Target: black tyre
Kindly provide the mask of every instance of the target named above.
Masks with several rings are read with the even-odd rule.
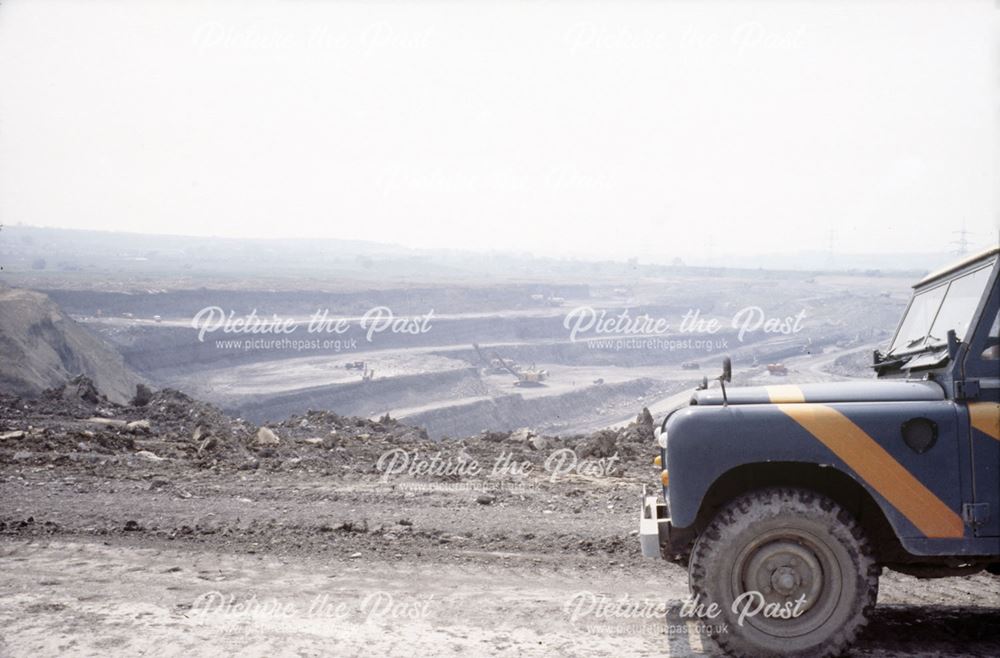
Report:
[[[715,602],[720,612],[716,619],[704,619],[720,647],[733,656],[838,656],[854,641],[876,603],[880,568],[875,563],[863,531],[851,515],[831,499],[803,489],[770,488],[743,495],[726,505],[699,536],[690,558],[689,578],[692,595],[703,607]]]

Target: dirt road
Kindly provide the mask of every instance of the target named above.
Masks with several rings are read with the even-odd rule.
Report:
[[[531,480],[522,490],[499,493],[493,505],[477,504],[475,491],[438,482],[425,492],[353,474],[335,478],[299,472],[198,471],[178,466],[76,467],[64,464],[58,472],[49,467],[8,465],[0,474],[0,656],[111,655],[186,656],[237,652],[249,656],[382,655],[675,656],[714,655],[718,649],[680,609],[687,596],[687,574],[678,565],[640,559],[633,531],[636,479],[568,476],[557,481]],[[886,571],[876,615],[854,655],[994,656],[1000,654],[1000,580],[988,574],[926,582]]]
[[[697,623],[679,618],[677,610],[686,593],[685,573],[678,567],[652,563],[647,571],[631,567],[597,568],[561,567],[557,562],[528,567],[520,555],[482,554],[475,564],[303,557],[293,559],[262,555],[243,555],[182,547],[140,547],[114,542],[8,541],[0,544],[0,560],[5,576],[0,589],[0,651],[11,656],[70,655],[126,655],[187,656],[219,652],[254,656],[373,655],[682,656],[714,654],[715,644],[699,634]],[[903,576],[891,575],[885,580],[879,611],[855,655],[995,656],[1000,649],[1000,611],[977,606],[984,593],[997,588],[984,577],[939,582],[929,587]]]

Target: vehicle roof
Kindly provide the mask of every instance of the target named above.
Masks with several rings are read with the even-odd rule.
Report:
[[[1000,253],[1000,247],[992,247],[979,253],[969,256],[931,273],[926,276],[915,284],[914,288],[920,287],[933,281],[943,278],[968,266],[980,260],[985,260]]]

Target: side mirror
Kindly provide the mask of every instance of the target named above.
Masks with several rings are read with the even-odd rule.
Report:
[[[723,404],[728,406],[728,399],[725,386],[726,382],[731,382],[732,376],[732,365],[730,357],[727,356],[723,358],[723,373],[717,378],[720,383],[721,390],[723,398]]]

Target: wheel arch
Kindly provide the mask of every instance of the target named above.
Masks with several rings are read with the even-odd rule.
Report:
[[[698,533],[709,524],[719,510],[730,501],[752,491],[769,487],[790,487],[807,489],[831,498],[850,513],[864,530],[879,563],[906,562],[907,555],[882,508],[867,489],[848,474],[834,467],[800,462],[761,462],[740,465],[723,473],[706,489],[696,520]]]

